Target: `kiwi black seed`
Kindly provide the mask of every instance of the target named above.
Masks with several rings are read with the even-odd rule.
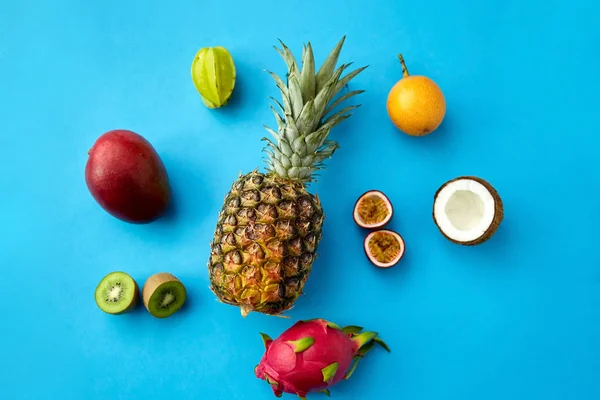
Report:
[[[95,294],[95,300],[99,308],[106,313],[116,315],[125,313],[131,311],[137,305],[139,294],[139,288],[135,280],[129,275],[123,272],[117,271],[108,274],[101,280],[96,289]]]
[[[170,316],[176,312],[182,307],[186,300],[186,290],[181,281],[170,273],[158,273],[148,278],[143,287],[142,292],[143,301],[146,308],[150,314],[157,318],[165,318]]]

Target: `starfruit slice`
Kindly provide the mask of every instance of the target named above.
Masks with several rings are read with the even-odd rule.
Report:
[[[220,46],[214,47],[206,47],[199,50],[194,58],[191,69],[192,80],[204,103],[209,108],[218,108],[227,104],[235,86],[236,76],[236,71],[234,62],[232,57],[228,50]]]

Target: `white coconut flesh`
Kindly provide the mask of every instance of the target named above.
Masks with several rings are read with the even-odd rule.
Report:
[[[388,223],[392,217],[393,210],[392,205],[388,198],[382,193],[378,191],[370,191],[361,196],[354,209],[354,220],[360,225],[367,228],[378,227],[382,226]],[[368,201],[371,200],[378,200],[383,202],[386,209],[386,214],[383,220],[375,222],[367,222],[361,214],[360,211],[361,205],[363,201]]]
[[[477,181],[470,179],[461,179],[448,183],[438,194],[435,201],[434,213],[437,226],[450,238],[459,242],[468,242],[476,240],[485,234],[492,224],[495,216],[495,199],[487,188]]]

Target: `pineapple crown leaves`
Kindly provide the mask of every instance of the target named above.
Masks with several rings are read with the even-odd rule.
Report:
[[[281,102],[272,97],[271,109],[277,124],[277,130],[264,126],[273,138],[262,138],[267,143],[264,150],[267,155],[266,161],[268,171],[286,178],[294,179],[307,183],[315,179],[318,171],[325,168],[324,161],[332,156],[339,146],[335,141],[327,139],[333,128],[352,115],[351,111],[361,105],[349,105],[337,111],[338,106],[353,97],[365,91],[355,90],[342,94],[340,93],[349,82],[367,67],[358,68],[342,76],[353,63],[343,64],[336,68],[341,50],[345,40],[345,35],[335,46],[317,71],[311,42],[303,45],[301,64],[299,65],[290,49],[280,40],[281,48],[274,46],[287,66],[286,82],[273,72],[268,70],[281,94]]]

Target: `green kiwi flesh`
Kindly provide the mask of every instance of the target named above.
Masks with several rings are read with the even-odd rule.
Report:
[[[108,274],[101,280],[96,289],[95,294],[95,299],[96,303],[101,310],[109,314],[117,315],[125,313],[133,309],[137,304],[139,293],[139,289],[137,284],[133,278],[124,272],[116,271]]]
[[[183,284],[177,278],[170,274],[166,273],[160,273],[150,277],[146,282],[143,289],[143,297],[145,306],[150,314],[157,318],[165,318],[170,316],[176,312],[182,307],[186,300],[186,290]]]

